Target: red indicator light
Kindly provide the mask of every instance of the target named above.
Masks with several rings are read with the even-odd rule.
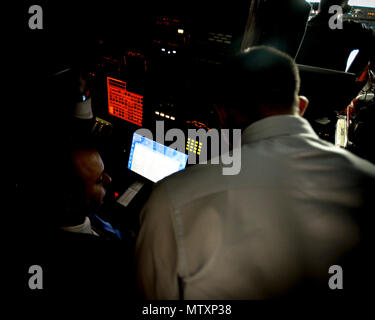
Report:
[[[117,199],[119,196],[120,195],[116,192],[114,192],[115,199]]]
[[[119,80],[113,78],[107,77],[108,106],[108,110],[110,114],[114,116],[142,127],[143,113],[143,97],[144,96],[127,91],[126,86],[126,82]]]

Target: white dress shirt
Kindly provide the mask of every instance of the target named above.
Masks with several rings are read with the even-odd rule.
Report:
[[[85,221],[81,224],[73,226],[71,226],[61,227],[60,229],[67,232],[80,233],[88,234],[92,234],[98,236],[98,235],[92,228],[90,219],[86,216],[85,219]]]
[[[291,288],[304,277],[320,280],[328,279],[328,269],[343,254],[359,243],[359,226],[353,216],[362,214],[366,192],[374,194],[375,166],[364,160],[319,138],[306,120],[298,116],[281,115],[269,117],[256,122],[244,130],[242,137],[241,173],[233,176],[222,175],[222,165],[196,165],[165,179],[157,185],[141,213],[141,227],[136,247],[138,274],[138,283],[148,299],[179,299],[178,277],[181,281],[184,299],[260,299],[272,297]]]

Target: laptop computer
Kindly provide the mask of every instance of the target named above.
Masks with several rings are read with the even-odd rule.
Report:
[[[147,181],[150,182],[155,183],[170,175],[179,171],[185,169],[187,163],[188,155],[179,151],[166,146],[138,134],[134,132],[128,162],[128,169],[137,174],[139,179],[132,184],[117,201],[122,205],[127,206]]]

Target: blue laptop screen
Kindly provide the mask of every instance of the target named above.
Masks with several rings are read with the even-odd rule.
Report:
[[[178,171],[183,170],[186,166],[188,155],[163,145],[138,134],[134,132],[128,163],[128,168],[134,172],[154,182],[156,182]]]

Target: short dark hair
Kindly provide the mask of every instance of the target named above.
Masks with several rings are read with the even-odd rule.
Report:
[[[260,105],[275,109],[291,109],[294,107],[300,86],[300,80],[298,68],[293,59],[288,55],[276,49],[265,46],[255,46],[236,56],[228,62],[228,82],[228,91],[229,95],[225,95],[225,103],[229,106],[235,108],[247,113],[250,106],[259,107]]]
[[[76,139],[65,145],[62,149],[62,172],[64,176],[66,182],[71,185],[74,184],[79,184],[81,178],[77,175],[76,166],[74,159],[74,155],[79,152],[84,151],[88,151],[99,152],[97,142],[92,138],[88,138],[86,139]]]

